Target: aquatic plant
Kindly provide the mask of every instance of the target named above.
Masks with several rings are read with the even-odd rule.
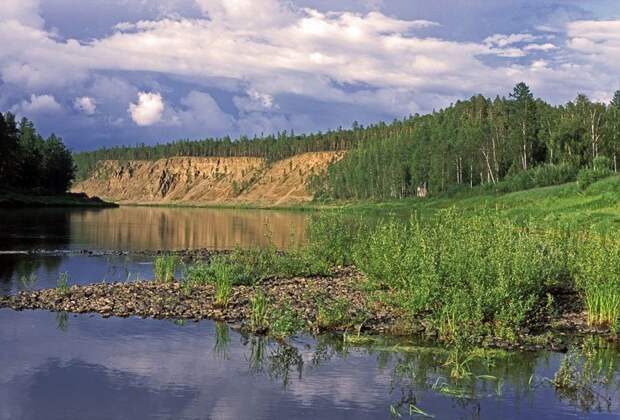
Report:
[[[62,294],[68,294],[70,290],[69,285],[69,276],[67,272],[61,272],[63,273],[59,273],[59,276],[57,282],[57,287],[58,291]]]
[[[171,282],[174,278],[174,273],[179,261],[177,257],[170,255],[164,256],[159,256],[154,259],[154,272],[156,280],[160,282]]]
[[[232,293],[232,282],[231,277],[224,272],[220,275],[216,277],[214,284],[215,288],[215,304],[223,306],[227,306],[230,300]]]
[[[349,315],[349,311],[351,306],[351,302],[345,298],[335,299],[336,300],[320,297],[317,299],[317,310],[316,323],[319,328],[327,329],[336,328],[346,328],[352,326],[353,320]]]
[[[272,309],[269,318],[269,327],[271,335],[278,337],[284,337],[292,335],[304,328],[304,321],[294,309],[289,302],[286,302]]]
[[[259,332],[263,332],[267,330],[269,326],[268,323],[268,309],[269,303],[267,298],[264,293],[259,289],[251,300],[251,307],[250,320],[249,325],[252,331]]]

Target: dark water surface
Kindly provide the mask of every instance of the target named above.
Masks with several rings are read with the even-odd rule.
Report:
[[[616,346],[593,339],[567,353],[500,353],[468,363],[464,378],[453,378],[454,364],[447,363],[454,350],[423,347],[412,343],[378,340],[365,346],[347,345],[340,336],[296,337],[281,343],[239,334],[227,326],[207,321],[190,323],[132,318],[124,319],[34,311],[0,310],[0,419],[352,419],[423,418],[422,412],[440,419],[507,419],[620,418],[620,354]],[[29,255],[10,252],[34,249],[62,250],[81,249],[179,249],[189,247],[229,248],[238,244],[245,246],[264,241],[265,220],[271,224],[272,237],[283,246],[287,245],[291,226],[302,231],[308,216],[298,213],[191,209],[125,208],[96,211],[38,210],[0,211],[0,293],[12,293],[28,288],[55,287],[59,273],[67,272],[72,284],[152,278],[152,259],[144,256]],[[571,386],[556,391],[551,381],[559,370],[566,373]]]

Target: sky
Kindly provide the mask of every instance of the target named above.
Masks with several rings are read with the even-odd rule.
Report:
[[[349,127],[355,121],[365,124],[429,112],[479,93],[489,96],[507,95],[515,84],[524,80],[537,96],[556,104],[571,100],[580,93],[606,103],[620,86],[620,0],[151,0],[3,0],[0,9],[0,110],[31,118],[44,136],[54,132],[76,151],[127,144],[167,142],[176,139],[268,134],[284,130],[298,133]]]

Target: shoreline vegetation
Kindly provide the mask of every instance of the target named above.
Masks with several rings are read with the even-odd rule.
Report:
[[[44,193],[4,192],[0,191],[0,208],[48,207],[73,207],[112,208],[119,207],[119,204],[104,201],[97,197],[89,197],[88,195],[79,193],[68,193],[50,194]]]
[[[508,217],[497,209],[482,209],[473,213],[452,207],[428,213],[415,213],[410,218],[390,217],[378,219],[371,223],[360,214],[339,210],[314,214],[309,228],[307,245],[282,253],[274,245],[216,253],[179,253],[154,257],[155,279],[147,282],[69,286],[65,278],[61,287],[0,298],[0,306],[16,309],[47,309],[55,311],[93,312],[108,316],[146,316],[160,318],[205,319],[223,320],[241,325],[246,331],[284,337],[303,332],[340,331],[353,340],[364,340],[365,334],[419,335],[447,345],[533,349],[548,348],[562,350],[574,336],[594,334],[616,342],[620,324],[620,245],[612,231],[598,233],[581,224],[559,219],[552,223],[536,217]],[[598,188],[611,181],[603,179],[591,187]]]

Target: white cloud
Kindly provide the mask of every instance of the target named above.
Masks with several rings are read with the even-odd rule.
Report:
[[[544,51],[549,51],[557,49],[557,47],[553,44],[549,43],[546,43],[542,44],[529,44],[524,47],[525,50]]]
[[[280,108],[274,101],[274,97],[272,95],[260,92],[252,88],[246,91],[247,96],[234,96],[233,101],[238,110],[242,112],[268,111]]]
[[[93,98],[86,96],[82,96],[84,97],[79,97],[75,99],[74,103],[74,107],[77,111],[82,112],[88,115],[93,115],[96,110],[96,103]]]
[[[519,34],[512,34],[508,35],[504,34],[496,34],[486,38],[484,41],[485,44],[494,45],[500,47],[504,47],[515,44],[519,43],[528,42],[532,42],[538,39],[538,37],[531,34],[523,33]]]
[[[225,135],[236,129],[234,126],[235,122],[233,117],[222,110],[212,96],[206,93],[198,91],[192,91],[185,97],[180,100],[183,110],[170,109],[168,115],[165,116],[165,123],[169,125],[175,125],[183,127],[194,135],[204,137],[205,133],[212,133],[212,135]]]
[[[32,94],[29,100],[22,101],[18,106],[13,108],[13,110],[27,115],[46,114],[52,114],[62,110],[61,106],[52,95],[38,95]]]
[[[496,34],[478,42],[453,41],[424,35],[424,28],[436,26],[435,22],[398,19],[375,10],[365,13],[322,11],[310,8],[300,9],[291,2],[275,0],[196,0],[204,15],[194,19],[178,17],[123,23],[111,35],[85,42],[60,39],[37,23],[37,1],[11,1],[13,12],[0,11],[0,79],[13,88],[30,93],[58,92],[68,86],[72,96],[97,98],[97,111],[102,114],[120,106],[123,114],[128,103],[130,116],[137,125],[179,126],[183,124],[217,130],[265,127],[293,121],[286,113],[292,97],[336,107],[343,105],[373,109],[375,114],[389,112],[397,116],[412,112],[425,112],[478,92],[490,95],[509,91],[513,84],[522,80],[531,85],[536,93],[556,102],[566,100],[578,91],[593,95],[617,85],[612,76],[620,71],[620,21],[580,21],[557,27],[557,40],[552,45],[548,33]],[[142,83],[143,90],[165,93],[167,88],[152,81],[160,75],[193,84],[195,90],[180,104],[165,104],[160,93],[141,93],[123,76],[146,71],[153,79]],[[237,120],[222,110],[214,99],[203,91],[213,87],[230,93],[240,115]],[[223,121],[219,126],[213,118],[205,122],[205,116],[217,115]],[[504,60],[486,60],[499,56]]]
[[[2,5],[0,8],[0,21],[9,21],[13,20],[24,24],[28,26],[39,28],[43,27],[43,20],[39,14],[39,0],[2,0]]]
[[[158,93],[152,93],[140,92],[138,95],[138,104],[130,103],[128,110],[133,121],[140,126],[150,126],[160,121],[165,108],[164,102],[162,96]]]

